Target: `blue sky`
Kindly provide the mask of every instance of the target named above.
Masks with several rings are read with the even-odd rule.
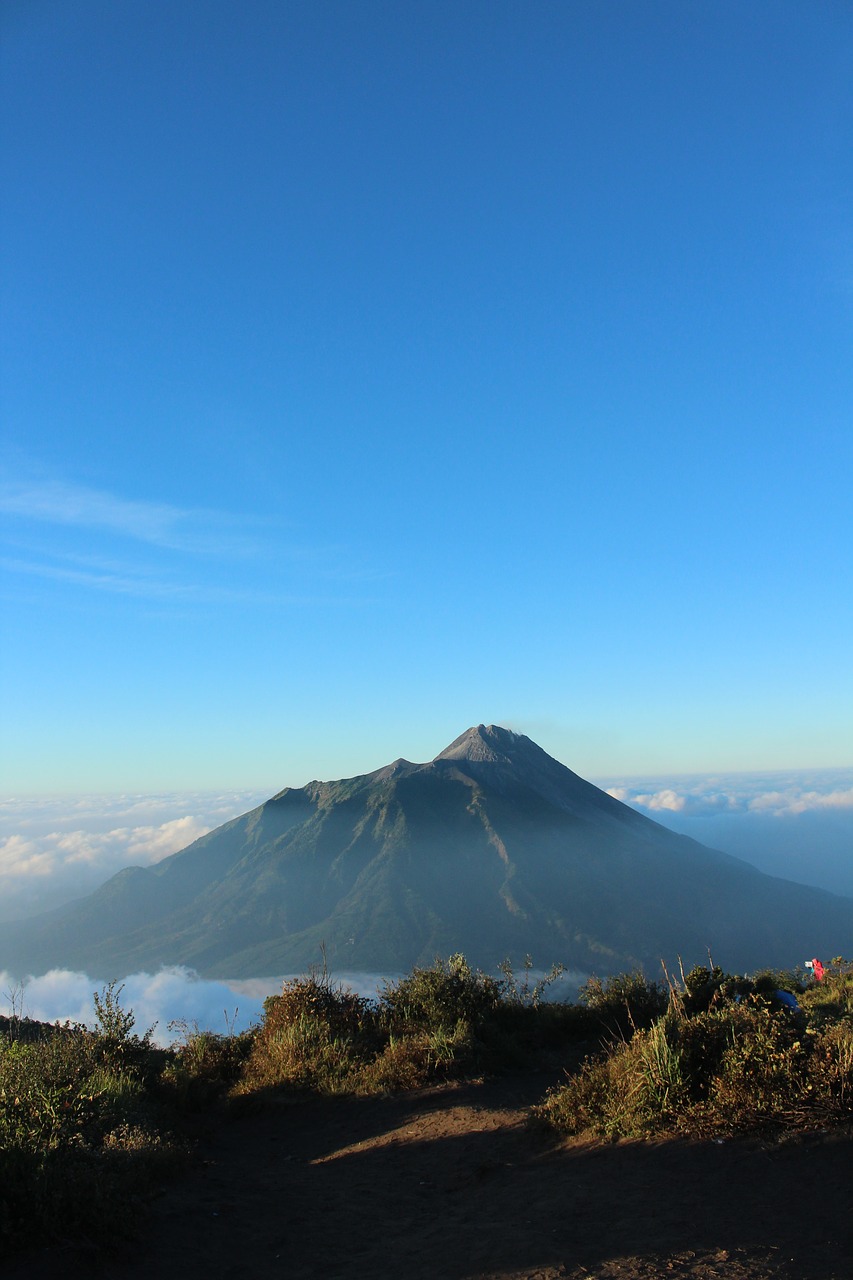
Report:
[[[2,13],[2,449],[0,455],[3,790],[7,793],[209,787],[266,789],[366,771],[400,755],[428,760],[471,723],[495,721],[523,731],[585,776],[841,767],[853,764],[851,412],[853,401],[853,12],[847,3],[385,3],[159,2],[7,0]]]

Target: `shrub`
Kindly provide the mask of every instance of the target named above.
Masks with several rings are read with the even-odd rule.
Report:
[[[159,1107],[146,1082],[154,1073],[141,1055],[157,1053],[148,1047],[148,1039],[132,1036],[132,1015],[110,1022],[109,1018],[122,1013],[114,983],[108,988],[109,1000],[98,1009],[100,1031],[92,1033],[83,1027],[41,1027],[38,1035],[0,1041],[0,1247],[9,1248],[33,1238],[69,1237],[106,1238],[126,1232],[133,1223],[132,1198],[167,1161],[171,1162],[179,1152],[176,1143],[158,1133]]]
[[[265,1001],[265,1018],[254,1039],[246,1066],[235,1092],[245,1095],[259,1088],[284,1086],[328,1092],[377,1092],[422,1087],[430,1082],[487,1068],[497,1069],[522,1062],[543,1045],[578,1035],[578,1021],[569,1015],[568,1006],[551,1006],[538,1003],[545,984],[508,987],[507,983],[472,969],[463,955],[455,955],[428,968],[417,968],[398,982],[386,984],[376,1003],[332,983],[325,972],[286,983],[281,994]]]
[[[534,1114],[551,1127],[570,1134],[591,1133],[606,1137],[633,1136],[657,1131],[671,1124],[682,1106],[685,1090],[677,1032],[677,1016],[673,1013],[647,1029],[637,1031],[630,1041],[617,1041],[603,1057],[586,1062],[566,1084],[550,1092]]]
[[[506,1003],[527,1008],[539,1009],[545,991],[565,973],[565,965],[556,962],[544,976],[531,984],[533,965],[532,957],[528,954],[523,965],[523,977],[517,976],[509,958],[504,960],[498,967],[501,974],[500,991],[501,999]]]
[[[462,1021],[476,1030],[489,1020],[502,1001],[503,989],[499,980],[472,969],[463,955],[455,953],[446,962],[438,958],[429,969],[418,968],[395,984],[387,984],[380,997],[380,1014],[391,1027],[419,1028],[424,1030],[453,1029]]]
[[[580,989],[578,1002],[591,1013],[593,1024],[611,1039],[626,1039],[636,1030],[651,1026],[667,1009],[669,994],[660,983],[649,981],[640,970],[611,976],[604,982],[593,975]]]
[[[358,1092],[389,1092],[423,1087],[433,1080],[458,1075],[472,1066],[477,1058],[477,1047],[469,1025],[461,1020],[452,1030],[441,1026],[431,1031],[416,1031],[401,1037],[390,1036],[387,1043],[379,1054],[362,1068],[358,1080]]]
[[[832,1111],[853,1114],[853,1025],[846,1021],[841,1021],[815,1034],[809,1066],[809,1086],[813,1090],[815,1103]]]
[[[197,1024],[190,1025],[184,1022],[172,1022],[169,1030],[181,1032],[181,1039],[173,1051],[161,1077],[162,1083],[172,1095],[174,1102],[184,1109],[195,1110],[210,1104],[220,1097],[239,1080],[254,1043],[254,1031],[250,1030],[237,1035],[220,1035],[200,1030]]]
[[[825,967],[823,979],[819,982],[812,982],[808,984],[800,997],[800,1002],[812,1027],[819,1028],[844,1018],[853,1025],[853,963],[838,957]]]
[[[559,1131],[574,1134],[588,1132],[604,1136],[630,1136],[667,1130],[702,1134],[742,1130],[800,1128],[853,1118],[853,1026],[844,1020],[822,1030],[806,1029],[803,1014],[774,1002],[771,989],[726,997],[726,982],[720,982],[716,999],[706,1008],[691,1014],[689,986],[684,1000],[674,998],[667,1013],[648,1028],[637,1031],[631,1040],[616,1043],[601,1057],[584,1065],[578,1074],[550,1093],[536,1111],[538,1118]],[[694,983],[693,996],[708,983],[704,977]]]
[[[755,998],[742,1004],[730,1006],[709,1016],[726,1027],[726,1042],[707,1091],[707,1101],[694,1118],[699,1127],[734,1129],[760,1128],[794,1121],[796,1112],[808,1102],[808,1085],[805,1071],[809,1049],[805,1036],[800,1038],[798,1020],[783,1010],[776,1011]]]
[[[265,1002],[263,1023],[253,1039],[238,1092],[246,1093],[258,1087],[287,1085],[298,1088],[315,1088],[323,1092],[337,1093],[355,1088],[359,1068],[375,1054],[378,1041],[376,1012],[370,1001],[334,983],[324,973],[286,982],[280,995],[269,997]]]

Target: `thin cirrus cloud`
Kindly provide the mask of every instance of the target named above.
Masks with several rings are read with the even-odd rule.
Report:
[[[0,480],[0,513],[6,517],[0,568],[10,575],[77,588],[177,604],[323,605],[347,602],[340,589],[377,581],[387,575],[352,564],[349,552],[341,547],[283,543],[277,523],[204,509],[182,508],[154,501],[139,501],[62,480],[23,480],[7,476]],[[234,585],[233,561],[242,561],[239,585]],[[317,582],[329,584],[330,592],[317,592]],[[252,565],[258,577],[252,582]]]
[[[162,503],[131,500],[106,492],[61,481],[28,482],[11,480],[0,485],[0,511],[10,516],[43,524],[72,526],[105,532],[166,549],[199,553],[247,552],[253,549],[253,544],[242,531],[233,527],[221,513],[181,508]]]
[[[84,569],[75,567],[71,557],[57,555],[51,563],[30,559],[0,557],[0,568],[12,573],[32,576],[83,588],[164,602],[177,602],[185,604],[227,604],[232,603],[289,604],[324,603],[323,597],[276,593],[248,588],[235,588],[223,585],[188,582],[143,568],[135,569],[132,565],[118,566],[110,570]]]

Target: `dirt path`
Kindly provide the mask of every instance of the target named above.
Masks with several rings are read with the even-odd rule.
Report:
[[[157,1198],[140,1244],[101,1260],[53,1252],[24,1260],[9,1278],[100,1276],[104,1280],[306,1278],[426,1277],[465,1280],[504,1278],[634,1280],[662,1276],[734,1280],[849,1280],[853,1273],[853,1137],[815,1136],[770,1148],[756,1141],[557,1144],[526,1125],[527,1106],[540,1099],[552,1077],[538,1072],[478,1085],[447,1086],[393,1099],[302,1100],[275,1104],[224,1123],[200,1145],[192,1170]]]

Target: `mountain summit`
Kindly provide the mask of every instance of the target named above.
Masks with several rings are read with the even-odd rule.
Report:
[[[471,727],[427,764],[403,760],[354,778],[284,789],[258,808],[224,825],[151,868],[127,867],[88,898],[22,924],[6,926],[0,944],[0,967],[22,976],[57,966],[80,968],[104,978],[164,965],[187,964],[206,977],[257,977],[304,970],[325,954],[334,969],[395,972],[458,950],[486,969],[530,954],[542,967],[559,960],[575,969],[605,973],[640,965],[656,971],[661,960],[706,961],[709,948],[728,969],[791,965],[813,952],[841,953],[849,944],[853,901],[764,875],[746,863],[663,828],[579,777],[527,737],[496,725]]]
[[[465,731],[438,755],[434,760],[459,760],[501,762],[508,763],[512,755],[516,757],[528,747],[536,751],[542,751],[529,738],[498,726],[481,724]]]

